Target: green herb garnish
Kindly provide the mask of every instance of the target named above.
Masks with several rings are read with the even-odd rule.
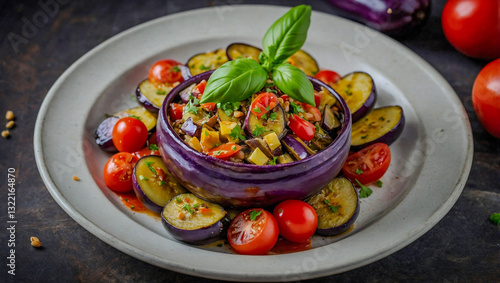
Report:
[[[132,114],[129,114],[128,118],[129,117],[134,118],[139,120],[142,121],[140,117]]]
[[[257,137],[258,136],[262,135],[265,131],[266,133],[266,128],[264,127],[260,127],[262,126],[255,125],[255,129],[252,131],[252,135]]]
[[[165,95],[166,93],[166,91],[164,90],[158,90],[157,89],[156,94],[161,95]]]
[[[259,107],[254,107],[256,108],[252,109],[252,112],[259,113],[261,113],[261,111]]]
[[[355,170],[355,174],[359,175],[363,173],[363,170],[362,170],[358,168],[358,169]]]
[[[183,201],[178,197],[177,196],[176,201],[177,203],[181,203]]]
[[[180,72],[181,71],[179,67],[180,66],[174,66],[172,69],[172,71],[176,72]]]
[[[345,91],[346,94],[350,96],[351,94],[352,96],[351,88],[351,87],[352,86],[348,85],[346,90]]]
[[[158,146],[155,144],[150,144],[149,147],[150,150],[159,150]]]
[[[184,110],[184,112],[188,112],[196,115],[197,113],[198,115],[198,110],[199,108],[193,105],[192,101],[191,100],[185,105]]]
[[[250,220],[253,221],[263,212],[261,211],[252,210],[251,212],[250,210]]]
[[[332,205],[330,201],[326,199],[324,200],[325,204],[327,204],[330,210],[335,213],[339,210],[337,209],[341,206],[336,206]]]
[[[193,214],[193,212],[190,205],[189,204],[185,204],[182,208],[191,214]]]
[[[141,180],[148,181],[150,180],[146,177],[142,175],[139,175],[139,179]]]
[[[203,64],[201,64],[199,68],[201,71],[205,71],[210,70],[212,69],[212,65],[206,66]]]
[[[277,157],[275,156],[274,155],[272,160],[269,160],[268,165],[276,165],[277,163]]]
[[[378,187],[382,187],[383,186],[383,182],[381,180],[377,180],[376,183],[376,184]]]
[[[292,106],[292,113],[296,114],[303,113],[305,112],[301,106],[299,105],[298,105],[292,101],[290,101],[290,105]]]
[[[490,217],[490,221],[491,221],[495,224],[500,226],[500,213],[493,213]]]
[[[152,161],[146,161],[145,163],[148,168],[156,175],[158,175],[157,171],[150,165],[155,163]]]
[[[230,132],[229,136],[235,139],[246,140],[245,136],[242,134],[242,130],[240,126],[241,125],[236,125],[235,127],[231,129],[231,134]]]
[[[373,191],[368,187],[362,185],[359,181],[360,180],[355,179],[355,180],[359,185],[361,188],[360,192],[359,193],[359,197],[361,198],[365,198],[369,197],[372,193]]]
[[[276,112],[272,112],[271,114],[270,112],[269,119],[274,120],[278,119],[277,118],[277,113]]]

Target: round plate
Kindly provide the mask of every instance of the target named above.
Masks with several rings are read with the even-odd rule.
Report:
[[[34,145],[37,164],[47,188],[55,200],[74,220],[102,240],[125,253],[152,264],[180,272],[217,279],[249,281],[291,281],[323,276],[350,270],[380,259],[404,247],[425,233],[447,213],[460,195],[470,171],[473,153],[472,135],[468,119],[461,103],[451,87],[430,65],[396,41],[356,23],[318,12],[313,12],[307,41],[303,49],[314,56],[321,67],[335,70],[342,74],[358,70],[369,72],[373,77],[380,95],[376,106],[399,105],[403,107],[407,121],[402,135],[391,147],[393,159],[388,172],[383,178],[383,188],[373,187],[373,195],[361,201],[361,213],[350,233],[337,237],[325,238],[314,236],[312,250],[288,254],[260,256],[245,256],[234,254],[223,248],[191,246],[174,240],[163,228],[158,220],[144,214],[132,212],[123,205],[118,197],[104,186],[102,169],[109,155],[99,150],[94,141],[94,132],[106,113],[113,113],[138,105],[132,98],[136,85],[146,77],[150,66],[159,59],[170,58],[184,62],[194,54],[227,46],[230,42],[245,42],[259,46],[264,33],[274,20],[286,12],[289,8],[268,6],[226,6],[190,11],[157,19],[128,30],[106,41],[86,54],[71,66],[53,85],[43,103],[36,123]],[[82,180],[77,183],[71,179],[74,174]]]

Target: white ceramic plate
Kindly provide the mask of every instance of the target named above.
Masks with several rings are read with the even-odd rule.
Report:
[[[374,194],[361,202],[361,213],[352,231],[343,237],[331,238],[314,237],[312,250],[289,254],[266,256],[245,256],[228,253],[225,249],[214,249],[192,246],[176,241],[165,231],[158,220],[143,214],[133,212],[123,206],[119,198],[105,187],[102,177],[102,169],[109,155],[100,151],[94,142],[94,131],[106,113],[112,113],[137,105],[131,98],[138,82],[147,76],[148,69],[157,59],[170,58],[183,62],[194,54],[223,47],[232,42],[245,42],[260,46],[260,40],[271,23],[289,9],[283,7],[263,6],[229,6],[209,8],[181,13],[157,19],[128,30],[106,41],[75,62],[56,82],[43,102],[36,124],[34,145],[37,164],[47,188],[59,205],[78,223],[102,240],[125,253],[152,264],[180,272],[211,278],[248,281],[289,281],[323,276],[354,269],[382,258],[404,247],[422,235],[438,222],[451,208],[462,191],[470,170],[473,154],[472,135],[467,116],[460,101],[448,83],[430,65],[396,41],[355,23],[315,11],[304,49],[314,56],[322,68],[333,69],[342,74],[357,70],[368,72],[373,76],[379,93],[378,106],[398,104],[403,107],[407,121],[403,134],[391,147],[393,159],[382,188],[373,187]],[[77,183],[71,179],[74,174],[82,180]]]

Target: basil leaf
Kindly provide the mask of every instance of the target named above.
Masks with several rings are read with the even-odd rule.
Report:
[[[272,71],[271,77],[277,87],[292,98],[301,102],[303,102],[314,106],[315,105],[313,84],[309,80],[306,74],[301,70],[295,67],[288,63],[283,63],[274,67]]]
[[[297,51],[301,49],[307,37],[307,31],[310,25],[311,7],[306,5],[300,5],[291,9],[275,22],[271,26],[267,31],[262,41],[263,53],[258,59],[264,60],[263,64],[266,69],[275,65],[283,62]]]
[[[242,58],[231,61],[225,63],[213,72],[208,81],[201,100],[200,103],[215,102],[215,103],[236,102],[242,101],[258,91],[265,85],[268,75],[266,71],[255,60],[246,58]]]

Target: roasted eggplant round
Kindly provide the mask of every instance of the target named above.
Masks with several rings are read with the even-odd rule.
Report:
[[[173,197],[164,207],[161,213],[162,222],[165,229],[177,239],[182,241],[194,244],[205,244],[218,239],[223,235],[230,222],[228,214],[220,205],[206,201],[197,197],[193,194],[185,193]]]
[[[352,129],[351,150],[356,151],[375,143],[381,142],[389,145],[399,137],[403,130],[405,123],[405,116],[402,107],[398,106],[387,106],[385,107],[375,109],[352,125]]]
[[[233,60],[239,58],[250,58],[255,60],[259,63],[259,56],[262,51],[260,48],[248,44],[242,43],[232,43],[226,48],[226,52],[228,60]]]
[[[306,201],[315,209],[318,219],[318,226],[316,232],[316,234],[327,236],[331,236],[340,234],[348,230],[356,220],[359,214],[359,199],[357,191],[351,182],[346,178],[342,177],[338,177],[333,180],[316,194]]]
[[[149,209],[157,213],[159,213],[168,201],[174,196],[186,192],[186,191],[175,179],[169,172],[160,156],[154,155],[144,156],[136,163],[132,177],[134,191],[139,200]]]
[[[157,113],[159,110],[163,101],[168,93],[172,88],[172,87],[163,86],[159,87],[159,88],[149,81],[149,79],[146,79],[139,83],[136,89],[136,96],[137,100],[144,108],[153,113]]]
[[[228,61],[226,54],[226,49],[217,49],[217,50],[209,52],[197,54],[193,56],[188,60],[186,64],[188,67],[190,72],[193,76],[211,70],[213,70],[219,67],[223,64]]]
[[[195,76],[182,83],[171,91],[165,100],[159,113],[159,120],[157,132],[159,150],[169,171],[175,176],[184,187],[201,198],[229,207],[243,208],[260,206],[265,207],[290,198],[303,199],[315,193],[327,184],[338,174],[350,148],[351,128],[351,118],[349,110],[344,100],[327,85],[316,79],[310,78],[314,88],[319,92],[323,87],[335,96],[339,106],[339,110],[344,113],[338,135],[333,142],[324,149],[313,155],[298,161],[291,162],[286,158],[282,158],[284,163],[270,166],[259,166],[252,164],[239,164],[229,161],[222,160],[197,151],[180,138],[170,123],[167,110],[169,106],[183,89],[191,85],[208,79],[212,72],[208,72]],[[202,139],[204,135],[202,131]]]
[[[374,81],[370,75],[364,72],[353,72],[343,77],[332,86],[335,91],[340,94],[347,104],[351,112],[353,123],[370,112],[374,107],[377,97],[377,93]]]

